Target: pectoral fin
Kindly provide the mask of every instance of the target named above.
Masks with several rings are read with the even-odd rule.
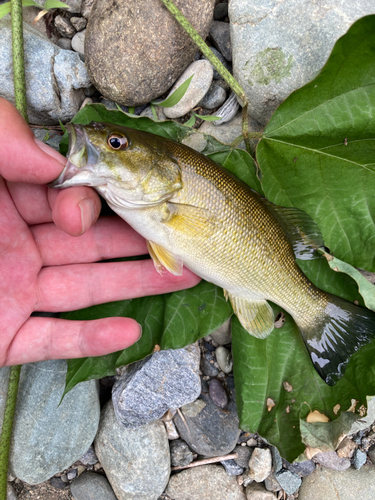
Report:
[[[260,339],[264,339],[271,333],[274,328],[274,315],[271,307],[266,300],[253,300],[236,297],[224,290],[225,297],[229,299],[235,313],[243,327],[252,335]]]
[[[207,238],[211,235],[214,228],[212,214],[206,209],[190,205],[181,204],[168,202],[168,207],[170,211],[170,217],[163,223],[180,232],[186,232],[192,236],[196,233],[202,234],[203,231]]]
[[[163,273],[164,268],[168,270],[171,273],[178,276],[182,276],[183,261],[178,257],[173,254],[164,248],[151,241],[147,241],[147,245],[149,253],[154,263],[156,269],[159,274]]]

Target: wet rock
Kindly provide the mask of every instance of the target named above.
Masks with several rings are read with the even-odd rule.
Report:
[[[212,379],[209,385],[209,394],[214,404],[220,408],[223,409],[227,406],[228,402],[228,397],[226,392],[223,386],[220,382],[220,381],[216,379]]]
[[[213,72],[211,64],[206,60],[198,60],[189,65],[180,77],[175,83],[170,91],[169,96],[184,82],[193,75],[193,77],[185,94],[178,103],[171,107],[165,108],[164,113],[169,118],[175,118],[183,116],[196,106],[206,94],[210,87],[213,77]]]
[[[339,471],[345,470],[349,468],[351,464],[350,460],[347,458],[339,458],[336,452],[332,452],[318,453],[313,457],[314,461],[327,468]]]
[[[61,36],[67,38],[71,39],[76,33],[76,29],[74,27],[71,23],[69,19],[60,15],[57,15],[54,21],[55,27]]]
[[[71,39],[67,38],[60,38],[56,43],[59,47],[65,50],[71,50],[72,48],[72,44]]]
[[[231,396],[225,412],[217,407],[211,400],[208,394],[201,394],[201,398],[186,407],[181,408],[184,420],[177,414],[174,421],[182,439],[186,441],[191,449],[197,453],[209,457],[224,455],[230,453],[236,445],[240,433],[239,424],[234,395]]]
[[[81,457],[91,444],[95,436],[98,426],[100,412],[97,385],[94,380],[79,384],[65,396],[60,404],[65,385],[66,369],[66,362],[56,360],[29,364],[22,366],[13,432],[13,436],[10,459],[10,470],[18,478],[30,484],[37,484],[47,480],[55,474],[64,470]]]
[[[289,495],[290,495],[297,491],[300,486],[302,482],[301,477],[286,469],[283,469],[275,474],[276,479],[284,491]]]
[[[80,459],[80,462],[85,465],[93,465],[97,463],[98,461],[95,451],[92,445],[90,447],[84,454]]]
[[[184,440],[179,439],[171,442],[170,444],[171,466],[177,466],[181,467],[187,465],[193,461],[193,454]]]
[[[74,51],[79,53],[82,56],[84,56],[84,48],[85,36],[86,30],[82,30],[84,31],[80,31],[73,36],[71,44]]]
[[[218,375],[219,371],[214,365],[215,359],[212,353],[210,352],[205,352],[201,358],[200,367],[203,374],[210,377],[214,377]]]
[[[358,449],[356,449],[354,453],[353,460],[353,464],[354,468],[358,470],[366,463],[367,457],[366,453]]]
[[[228,3],[226,2],[224,3],[219,3],[215,6],[214,13],[214,20],[219,21],[221,21],[225,19],[228,15]]]
[[[218,50],[213,47],[210,47],[210,48],[212,52],[219,60],[230,73],[232,70],[232,68],[231,64],[226,61],[226,60]],[[213,79],[216,80],[221,80],[222,76],[220,74],[215,68],[212,64],[213,72]],[[204,57],[203,55],[202,59],[206,59],[205,55]]]
[[[178,408],[197,399],[201,391],[199,371],[200,350],[196,343],[185,348],[156,352],[149,358],[138,363],[134,363],[129,366],[114,386],[112,392],[112,398],[117,420],[123,426],[127,428],[134,428],[159,419],[171,408]]]
[[[171,477],[165,493],[171,498],[175,500],[247,500],[242,488],[237,482],[236,476],[228,476],[223,467],[215,465],[205,465],[185,470]]]
[[[305,460],[307,461],[292,463],[293,464],[288,464],[287,468],[292,472],[295,474],[299,475],[300,477],[304,477],[309,475],[314,472],[316,466],[313,460]]]
[[[275,500],[276,498],[274,494],[269,491],[267,491],[263,485],[258,483],[252,483],[246,487],[246,496],[247,500]]]
[[[230,0],[229,11],[234,75],[249,99],[249,114],[261,123],[266,124],[277,107],[292,91],[299,88],[314,78],[326,62],[335,43],[355,21],[363,16],[374,13],[373,0],[363,0],[352,5],[348,3],[334,0],[324,5],[306,0],[289,0],[281,2],[268,1],[248,2],[241,0]]]
[[[219,345],[225,345],[230,344],[232,340],[231,329],[231,317],[216,330],[210,334],[211,338]],[[200,127],[199,131],[208,135],[211,135],[208,129],[205,125],[209,125],[210,122],[206,122]],[[215,130],[223,130],[222,126],[220,129],[215,128]],[[225,142],[225,141],[218,139],[221,142]],[[238,134],[237,137],[242,134]],[[232,142],[230,140],[229,144]],[[235,136],[233,139],[234,140]]]
[[[208,91],[201,101],[197,105],[203,108],[209,110],[215,109],[222,105],[226,99],[226,91],[215,81],[213,81]]]
[[[230,460],[221,461],[221,463],[224,467],[226,471],[226,473],[230,476],[239,476],[244,473],[244,468],[238,465],[233,459],[228,459]]]
[[[232,453],[238,453],[238,457],[233,460],[239,465],[239,466],[244,468],[244,469],[249,467],[249,461],[253,450],[246,446],[236,446]]]
[[[210,36],[215,46],[221,53],[228,62],[232,61],[232,52],[230,36],[230,27],[228,23],[217,21],[213,21],[210,30]]]
[[[71,485],[71,492],[75,500],[117,500],[115,495],[107,479],[99,474],[88,472],[80,475]]]
[[[133,106],[149,102],[167,91],[192,60],[197,50],[195,45],[185,31],[175,20],[161,2],[151,2],[147,0],[97,0],[92,9],[87,29],[85,56],[88,70],[94,84],[104,96],[122,104]],[[213,14],[214,0],[199,2],[192,0],[176,0],[176,5],[204,39],[208,33]]]
[[[77,31],[78,32],[82,30],[86,27],[87,23],[87,19],[86,19],[83,17],[71,17],[70,20],[71,23]]]
[[[232,371],[233,367],[233,361],[231,353],[229,350],[222,346],[220,346],[216,349],[215,354],[216,358],[220,368],[224,373],[228,374]]]
[[[267,448],[255,448],[251,456],[249,463],[249,468],[250,470],[249,475],[254,481],[258,482],[262,482],[271,473],[272,463],[271,451]]]
[[[170,474],[170,458],[168,441],[163,422],[156,421],[135,429],[126,429],[117,423],[111,401],[103,410],[98,433],[95,440],[95,447],[97,455],[118,500],[155,500],[165,490]]]

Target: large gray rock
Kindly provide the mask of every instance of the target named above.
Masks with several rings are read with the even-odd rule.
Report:
[[[360,470],[350,469],[339,472],[323,468],[318,468],[310,475],[304,478],[299,492],[299,500],[335,499],[342,500],[373,500],[375,497],[375,467],[365,465]]]
[[[76,114],[85,98],[84,89],[91,85],[85,66],[80,59],[77,53],[62,49],[48,40],[39,32],[24,22],[24,39],[25,57],[26,89],[29,119],[30,123],[44,125],[58,124],[60,119],[63,122],[69,121]],[[0,96],[14,103],[13,69],[12,60],[11,24],[8,16],[0,20]]]
[[[185,470],[171,477],[166,492],[167,495],[175,500],[246,500],[246,498],[243,487],[239,485],[235,476],[230,476],[225,472],[224,468],[216,465],[206,465]]]
[[[63,401],[59,405],[65,386],[66,362],[62,360],[55,360],[29,364],[23,366],[21,372],[11,450],[10,461],[10,469],[13,475],[30,484],[37,484],[47,480],[55,474],[64,470],[81,457],[93,441],[98,427],[100,412],[98,392],[96,382],[92,381],[79,384],[64,397]]]
[[[157,500],[167,485],[170,473],[170,459],[168,438],[162,421],[158,421],[133,429],[125,429],[117,423],[112,403],[110,401],[103,411],[99,429],[95,442],[95,448],[97,455],[118,500]]]
[[[97,0],[93,6],[87,28],[85,43],[85,58],[92,81],[104,96],[121,104],[132,106],[146,103],[167,91],[191,61],[198,50],[185,31],[175,20],[159,0]],[[175,4],[203,38],[207,36],[213,16],[214,0],[176,0]]]
[[[113,403],[117,421],[126,428],[135,428],[160,418],[171,408],[176,409],[197,399],[201,391],[201,383],[199,373],[200,351],[198,344],[194,344],[186,348],[156,352],[146,361],[130,365],[113,387],[112,394]]]
[[[89,472],[83,474],[73,481],[70,487],[73,496],[75,500],[117,500],[115,495],[107,479],[99,474]]]
[[[244,90],[249,99],[249,114],[261,123],[266,124],[277,107],[292,92],[313,79],[326,62],[335,43],[348,29],[354,22],[363,16],[375,13],[375,4],[373,0],[362,0],[355,2],[346,2],[342,0],[326,0],[322,2],[313,2],[309,0],[252,0],[231,0],[229,7],[229,15],[231,23],[231,37],[234,75]]]

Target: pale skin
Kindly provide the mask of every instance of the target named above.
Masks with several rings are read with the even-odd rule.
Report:
[[[55,312],[70,311],[106,302],[164,293],[191,287],[199,283],[199,278],[185,268],[182,277],[166,273],[160,276],[155,270],[151,260],[109,263],[97,262],[106,259],[146,254],[146,241],[118,217],[99,218],[101,204],[97,193],[89,187],[77,187],[59,191],[47,188],[46,184],[58,177],[65,164],[65,158],[48,146],[35,140],[32,132],[20,115],[10,103],[0,97],[0,367],[51,359],[60,359],[102,355],[126,348],[139,339],[142,330],[134,319],[116,317],[90,321],[72,321],[54,318],[29,316],[36,311]]]

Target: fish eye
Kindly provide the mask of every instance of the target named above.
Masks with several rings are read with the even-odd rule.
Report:
[[[128,146],[128,142],[127,138],[121,135],[117,134],[110,134],[107,141],[108,145],[111,149],[118,150],[122,150],[127,148]]]

